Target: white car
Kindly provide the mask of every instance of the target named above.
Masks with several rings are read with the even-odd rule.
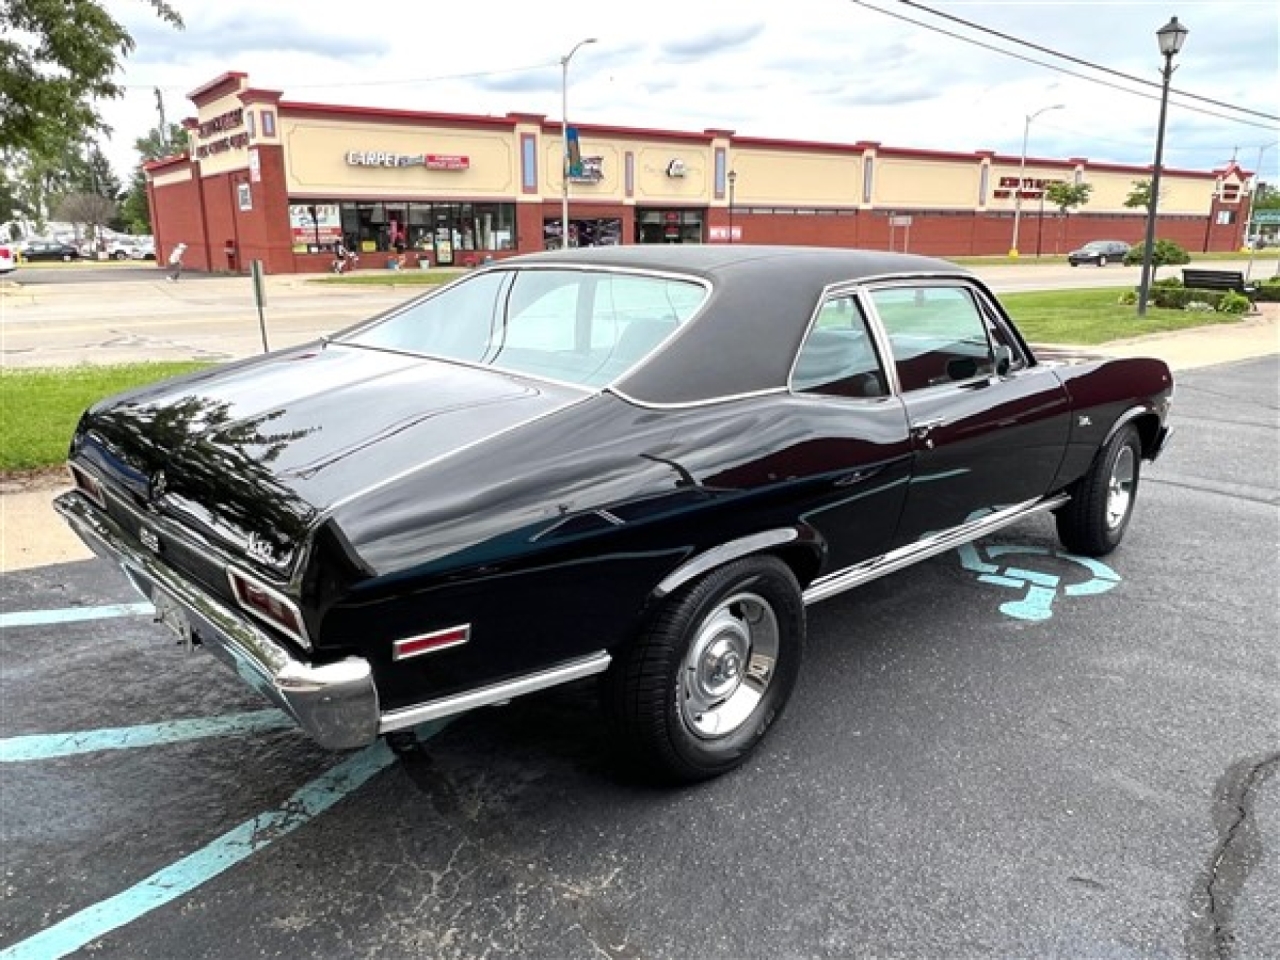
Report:
[[[7,242],[0,242],[0,275],[4,275],[11,272],[16,268],[17,252],[15,245]]]
[[[152,260],[156,259],[155,243],[153,238],[147,238],[139,241],[130,248],[129,255],[132,259],[145,260]]]

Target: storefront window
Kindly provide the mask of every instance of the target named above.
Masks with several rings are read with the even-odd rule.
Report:
[[[650,244],[701,243],[703,239],[704,210],[679,210],[637,209],[636,243]]]
[[[571,248],[582,247],[616,246],[621,244],[622,222],[621,218],[572,218],[569,224]],[[558,218],[544,220],[544,248],[549,250],[560,249],[561,243],[562,221]]]
[[[430,253],[437,263],[448,265],[464,253],[511,250],[517,247],[515,203],[449,203],[385,202],[293,201],[290,210],[295,232],[295,250],[318,246],[328,250],[341,234],[349,247],[360,252],[392,252],[399,249]],[[318,232],[309,214],[312,207],[319,209],[320,221]]]

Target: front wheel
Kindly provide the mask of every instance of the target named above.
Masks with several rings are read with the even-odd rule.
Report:
[[[604,679],[605,703],[622,737],[644,765],[664,779],[691,782],[724,774],[742,764],[755,750],[786,705],[798,675],[805,636],[805,613],[800,589],[790,569],[776,557],[748,557],[719,567],[665,600],[641,635],[620,657]]]
[[[1131,424],[1120,429],[1100,451],[1089,471],[1077,482],[1070,501],[1057,512],[1056,519],[1057,531],[1062,544],[1071,552],[1094,557],[1109,554],[1119,545],[1131,518],[1139,485],[1141,454],[1140,442],[1136,431]]]

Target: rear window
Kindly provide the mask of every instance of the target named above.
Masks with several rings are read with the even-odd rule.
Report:
[[[395,314],[343,336],[340,342],[460,361],[587,387],[605,386],[641,362],[675,334],[703,304],[708,290],[700,283],[682,279],[607,271],[552,269],[489,270],[417,300]]]

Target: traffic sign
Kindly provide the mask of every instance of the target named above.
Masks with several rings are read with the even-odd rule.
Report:
[[[1254,224],[1280,224],[1280,209],[1263,209],[1251,211],[1251,219]]]

